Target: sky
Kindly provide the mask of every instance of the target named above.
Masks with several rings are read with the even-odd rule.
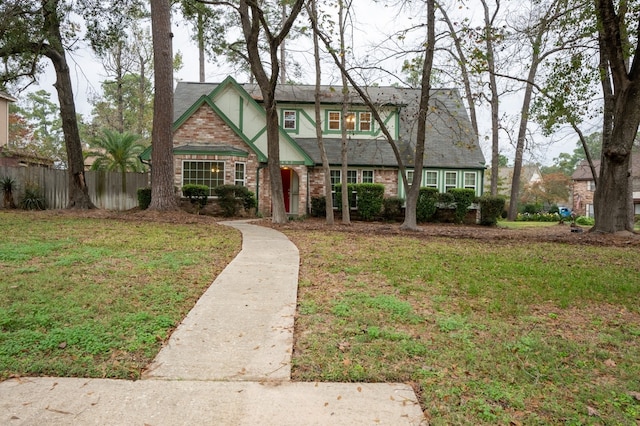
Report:
[[[357,40],[352,49],[366,55],[383,55],[387,52],[375,47],[384,40],[384,34],[388,32],[388,28],[396,28],[402,25],[421,24],[417,18],[419,11],[404,14],[400,17],[394,11],[371,0],[358,0],[358,4],[368,1],[368,7],[358,10],[358,14],[354,16],[353,40]],[[81,46],[67,57],[71,68],[77,111],[85,117],[90,116],[91,108],[88,99],[100,91],[100,82],[107,77],[101,70],[102,66],[96,59],[89,48]],[[173,75],[176,81],[199,81],[198,52],[195,43],[190,40],[190,28],[174,19],[173,26],[174,42],[173,49],[175,54],[179,50],[183,56],[184,66]],[[540,146],[534,156],[529,156],[525,161],[539,162],[548,166],[561,152],[573,153],[577,138],[569,133],[555,135],[553,140],[537,135],[533,137]],[[304,83],[312,84],[314,80],[311,46],[293,42],[288,45],[290,53],[301,64],[302,68],[310,71]],[[490,161],[490,112],[488,106],[478,109],[480,124],[480,142],[488,165]],[[206,82],[220,82],[233,71],[222,65],[208,62],[205,69]],[[29,90],[45,89],[52,93],[51,99],[57,102],[57,96],[53,87],[55,76],[50,65],[47,72],[40,77],[37,85],[31,86]],[[519,96],[515,95],[500,102],[502,111],[512,114],[520,110]],[[513,151],[505,134],[501,134],[501,151],[512,161]],[[464,9],[465,14],[473,19],[481,19],[482,15],[481,10]],[[337,75],[335,71],[326,76],[326,83],[337,83]],[[388,85],[397,81],[391,78],[380,78],[376,84]],[[241,82],[246,81],[246,76],[233,75]],[[397,59],[394,66],[399,67]]]

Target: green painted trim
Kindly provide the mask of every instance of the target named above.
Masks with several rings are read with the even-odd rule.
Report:
[[[205,103],[208,98],[206,95],[202,95],[198,100],[182,114],[179,118],[175,120],[172,126],[172,131],[174,132],[178,130],[200,107]]]
[[[316,125],[315,118],[313,118],[307,114],[306,110],[302,109],[303,110],[300,110],[301,115],[315,128]]]
[[[239,108],[239,128],[242,133],[244,133],[244,104],[242,96],[238,96]]]
[[[221,88],[231,85],[236,89],[241,98],[241,102],[244,100],[253,105],[265,118],[265,126],[262,132],[259,132],[260,136],[264,132],[266,132],[266,112],[263,107],[255,101],[241,85],[237,83],[233,77],[229,76],[213,90],[209,96],[212,101],[218,93],[224,89]],[[279,133],[285,140],[291,144],[294,149],[304,158],[304,165],[314,165],[313,161],[309,155],[305,152],[291,136],[279,126]],[[258,160],[266,162],[268,158],[258,150],[264,157],[260,157]],[[233,126],[242,136],[243,134],[239,127]],[[252,143],[257,139],[254,138],[251,143],[252,148],[256,146]],[[244,135],[243,139],[250,141]]]
[[[255,136],[251,139],[252,143],[255,143],[262,135],[266,133],[267,130],[266,127],[264,127],[258,132],[257,132]],[[265,160],[266,162],[266,159]]]

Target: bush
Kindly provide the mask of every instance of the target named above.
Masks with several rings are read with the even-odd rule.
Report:
[[[322,217],[326,216],[326,198],[323,196],[319,196],[317,197],[311,197],[311,208],[310,213],[312,217]]]
[[[383,199],[383,218],[386,220],[394,220],[400,216],[402,212],[402,207],[404,203],[404,199],[397,197],[389,197]]]
[[[504,197],[495,197],[488,195],[486,195],[479,198],[480,210],[480,224],[486,226],[495,226],[504,211],[506,200]]]
[[[224,217],[230,217],[238,215],[239,211],[239,205],[242,205],[243,208],[247,210],[253,208],[257,205],[255,195],[245,187],[240,185],[223,185],[214,188],[214,192],[218,199],[218,203],[222,209]]]
[[[539,203],[526,203],[522,208],[522,209],[521,213],[528,214],[536,214],[542,211],[543,210],[543,206]]]
[[[454,218],[457,223],[462,223],[467,213],[469,208],[474,201],[476,197],[475,190],[471,189],[459,188],[453,188],[448,191],[453,196],[455,204],[455,209]]]
[[[575,219],[575,223],[579,225],[587,226],[591,226],[595,225],[595,221],[594,218],[592,218],[584,216],[580,216]]]
[[[20,203],[20,208],[27,210],[45,210],[45,200],[38,186],[33,184],[27,184],[25,188],[25,193]]]
[[[14,209],[16,208],[15,202],[13,196],[13,192],[16,187],[16,180],[8,176],[4,176],[0,181],[0,187],[3,192],[3,204],[5,208]]]
[[[209,187],[206,185],[191,184],[187,184],[182,187],[182,191],[183,195],[189,199],[192,204],[197,204],[202,209],[207,203],[208,196],[209,192]]]
[[[519,213],[516,218],[516,221],[524,221],[547,222],[560,222],[562,218],[559,214],[555,213],[551,214],[551,213]]]
[[[420,188],[418,198],[416,209],[416,218],[418,222],[425,222],[432,218],[435,213],[437,209],[437,205],[439,198],[439,191],[435,188],[430,188],[424,187]]]
[[[383,208],[384,190],[384,185],[371,183],[363,183],[354,185],[357,197],[357,210],[363,220],[372,220],[379,216]]]
[[[149,187],[145,187],[143,188],[138,188],[137,192],[137,196],[138,202],[140,209],[145,210],[148,208],[151,202],[151,188]]]

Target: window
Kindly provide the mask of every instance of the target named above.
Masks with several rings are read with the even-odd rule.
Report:
[[[218,161],[183,161],[183,169],[182,173],[183,185],[190,184],[207,185],[209,188],[209,196],[213,196],[213,188],[224,184],[224,162]]]
[[[407,181],[408,185],[411,186],[413,181],[414,175],[414,171],[412,170],[408,170],[406,171]]]
[[[585,213],[586,217],[593,218],[594,216],[594,208],[593,204],[586,204]]]
[[[346,124],[346,128],[348,131],[352,131],[355,130],[355,114],[353,113],[347,113],[345,117]]]
[[[594,180],[591,180],[587,181],[587,190],[592,192],[595,191],[596,187],[595,182]]]
[[[465,172],[464,175],[464,188],[467,189],[471,189],[476,190],[476,177],[477,177],[475,172]]]
[[[456,188],[457,184],[457,172],[445,172],[445,179],[444,192],[448,192],[448,190],[452,188]]]
[[[434,188],[438,189],[438,172],[436,171],[426,171],[426,181],[425,186],[427,187]]]
[[[330,172],[331,186],[332,197],[334,209],[337,209],[337,205],[336,186],[337,184],[341,183],[341,170],[331,170]]]
[[[374,183],[374,171],[372,170],[363,170],[362,173],[362,183]]]
[[[245,172],[245,163],[242,163],[239,162],[235,163],[235,171],[234,184],[240,186],[245,186],[246,175]]]
[[[358,182],[358,178],[357,180],[358,175],[357,170],[348,170],[347,173],[347,184],[357,184]],[[356,191],[353,191],[352,194],[350,201],[351,201],[350,206],[353,209],[357,208],[357,196]]]
[[[359,115],[359,130],[363,132],[368,132],[372,130],[371,125],[371,113],[369,112],[360,112]]]
[[[341,113],[339,112],[329,112],[329,117],[328,122],[329,130],[340,130],[341,128]]]
[[[296,130],[297,128],[297,115],[296,111],[290,110],[286,110],[284,111],[283,112],[283,126],[285,130]]]

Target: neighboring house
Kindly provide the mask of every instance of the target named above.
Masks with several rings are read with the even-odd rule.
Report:
[[[271,210],[269,178],[266,166],[268,155],[265,118],[260,89],[254,84],[239,84],[230,76],[220,84],[178,82],[174,97],[174,144],[175,184],[179,187],[188,183],[206,184],[210,187],[226,184],[246,185],[258,197],[258,211],[268,215]],[[472,188],[478,196],[482,194],[485,161],[458,92],[453,89],[432,90],[428,121],[422,186],[436,187],[443,193],[451,188]],[[279,85],[276,96],[280,121],[280,160],[286,211],[292,216],[309,213],[311,198],[324,195],[324,175],[316,136],[314,103],[315,85]],[[384,137],[371,112],[357,95],[352,94],[347,120],[348,132],[348,169],[346,179],[347,183],[379,183],[385,185],[385,196],[404,196],[397,160],[390,145]],[[396,141],[406,165],[413,169],[413,154],[416,137],[416,119],[420,90],[392,87],[369,87],[368,91],[386,125]],[[323,140],[331,168],[331,180],[333,184],[341,182],[341,108],[342,92],[339,87],[322,86],[320,94]],[[148,150],[143,155],[144,160],[151,158]]]
[[[9,104],[18,100],[4,92],[0,91],[0,166],[16,167],[23,166],[36,166],[51,167],[54,161],[26,152],[17,146],[12,146],[9,142]]]
[[[580,216],[594,217],[594,194],[596,187],[593,175],[587,161],[583,160],[578,166],[572,175],[573,186],[572,190],[573,194],[573,211]],[[631,168],[632,184],[634,211],[634,215],[640,215],[640,152],[635,151],[632,153]],[[597,175],[600,171],[600,160],[594,160],[593,162]]]
[[[7,145],[9,140],[9,107],[10,103],[16,102],[18,100],[0,90],[0,147],[3,147]]]
[[[523,165],[521,169],[520,180],[520,190],[534,185],[543,181],[541,172],[538,166],[534,164],[529,165]],[[511,194],[511,188],[512,186],[514,167],[498,167],[498,194],[509,198]],[[487,172],[487,177],[484,189],[487,193],[490,189],[491,185],[491,168]]]

